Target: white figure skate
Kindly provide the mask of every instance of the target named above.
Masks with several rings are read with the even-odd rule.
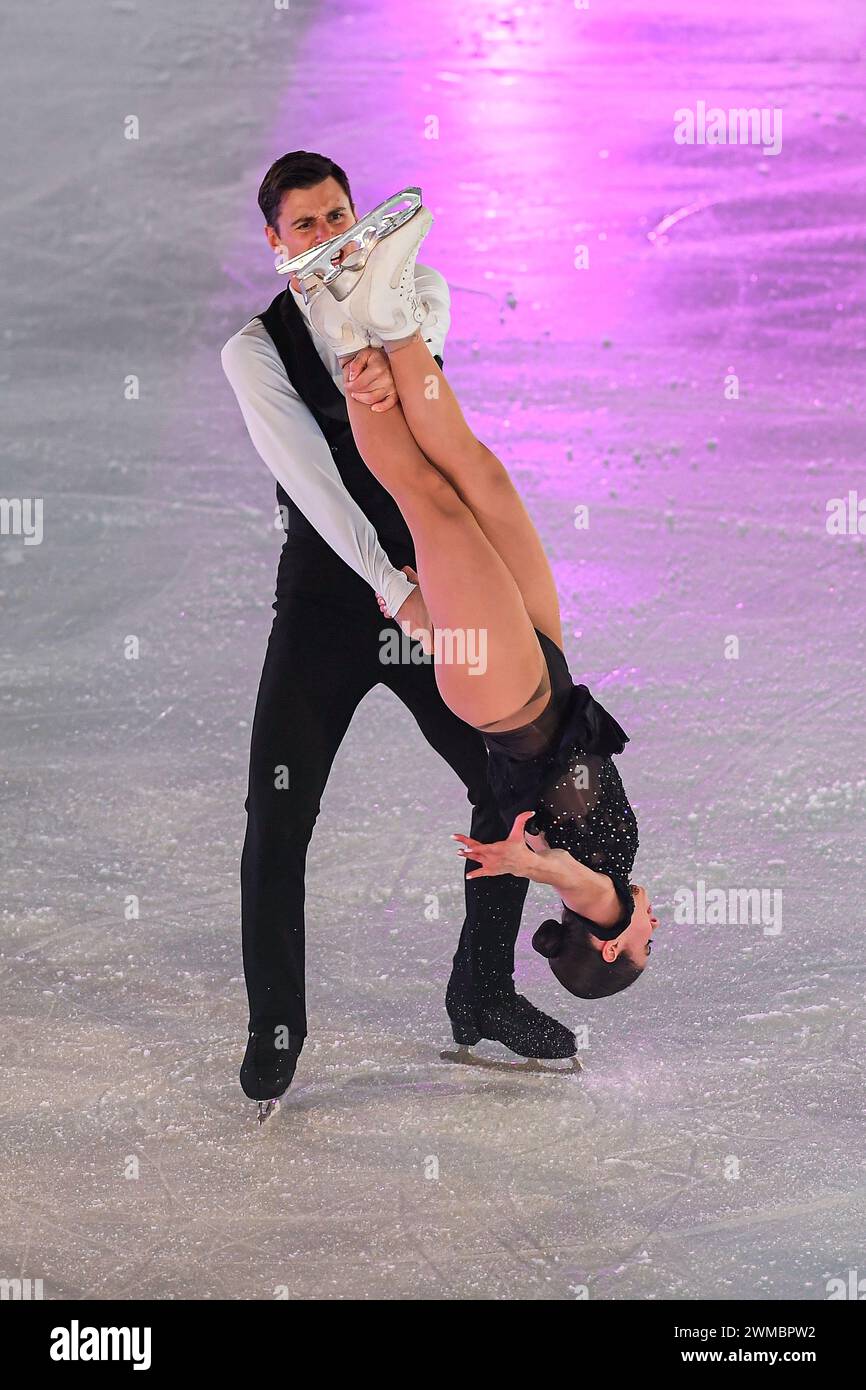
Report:
[[[358,327],[374,334],[385,343],[407,337],[423,323],[428,312],[427,303],[419,298],[415,286],[415,264],[421,243],[432,225],[433,219],[430,210],[422,206],[413,218],[372,249],[355,285],[343,302],[343,310],[348,310]]]
[[[340,359],[371,345],[381,346],[381,339],[374,338],[354,321],[343,304],[336,300],[321,282],[318,287],[310,291],[309,304],[309,316],[311,325],[326,342]]]
[[[342,300],[350,294],[374,247],[414,217],[421,207],[421,189],[416,187],[409,187],[385,200],[346,231],[294,257],[276,260],[275,265],[278,274],[298,277],[305,303],[309,303],[310,292],[318,285],[327,285],[335,299]]]

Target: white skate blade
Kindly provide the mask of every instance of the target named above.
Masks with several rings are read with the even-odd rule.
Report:
[[[274,1117],[281,1108],[281,1102],[280,1097],[268,1100],[260,1101],[257,1102],[257,1124],[259,1131],[270,1120]]]
[[[348,294],[374,246],[410,220],[422,206],[421,189],[413,185],[385,200],[346,231],[292,258],[280,258],[274,265],[279,275],[298,275],[305,303],[316,279],[329,286],[336,298],[343,299]],[[356,248],[341,261],[336,259],[345,247],[354,242]],[[339,284],[340,277],[348,270],[356,273],[346,276],[347,283]]]
[[[443,1050],[439,1055],[441,1060],[456,1064],[521,1074],[540,1074],[570,1076],[584,1069],[577,1056],[559,1059],[521,1059],[512,1061],[507,1059],[491,1058],[474,1052],[471,1047],[464,1045],[457,1045],[454,1050]]]

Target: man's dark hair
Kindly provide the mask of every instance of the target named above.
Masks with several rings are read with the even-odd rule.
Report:
[[[577,997],[585,999],[597,999],[613,995],[633,984],[643,972],[643,967],[637,965],[625,951],[621,951],[613,962],[605,961],[600,951],[590,944],[587,931],[581,925],[573,923],[565,924],[549,919],[541,925],[534,934],[532,942],[534,949],[547,958],[552,972],[565,989]]]
[[[346,194],[350,207],[354,206],[347,176],[342,168],[333,161],[319,154],[306,151],[298,150],[286,154],[276,161],[267,172],[261,184],[258,194],[258,203],[267,225],[276,228],[282,198],[285,192],[291,189],[312,187],[331,177],[335,179]]]

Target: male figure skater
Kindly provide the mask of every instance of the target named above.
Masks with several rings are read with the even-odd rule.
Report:
[[[275,611],[253,720],[241,881],[243,959],[250,1011],[248,1044],[239,1079],[246,1095],[260,1102],[260,1119],[290,1085],[307,1030],[304,979],[304,881],[306,854],[332,762],[363,695],[383,682],[412,712],[424,737],[464,782],[472,807],[471,836],[478,841],[501,841],[507,834],[487,780],[487,755],[482,735],[455,717],[440,698],[430,661],[383,665],[381,631],[408,620],[413,631],[428,624],[420,592],[402,570],[415,564],[410,532],[392,499],[365,465],[353,441],[338,356],[316,332],[314,309],[289,282],[264,312],[253,318],[222,348],[221,361],[256,449],[277,480],[276,492],[286,533],[277,574]],[[465,881],[466,914],[446,994],[446,1008],[455,1030],[497,1040],[523,1057],[563,1056],[574,1036],[514,991],[514,947],[529,880],[503,875]],[[292,257],[345,231],[357,221],[347,176],[331,159],[297,150],[274,162],[257,194],[269,247]],[[449,319],[449,288],[439,272],[417,265],[414,288],[426,313],[420,328],[440,366]],[[352,388],[385,409],[396,400],[386,355],[366,346]],[[375,595],[380,592],[393,619],[382,617]]]

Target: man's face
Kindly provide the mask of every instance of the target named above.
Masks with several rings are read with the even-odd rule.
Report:
[[[283,196],[275,227],[269,226],[265,229],[268,242],[274,252],[285,246],[289,259],[343,232],[353,225],[357,219],[350,201],[341,186],[332,176],[311,187],[288,190]]]

